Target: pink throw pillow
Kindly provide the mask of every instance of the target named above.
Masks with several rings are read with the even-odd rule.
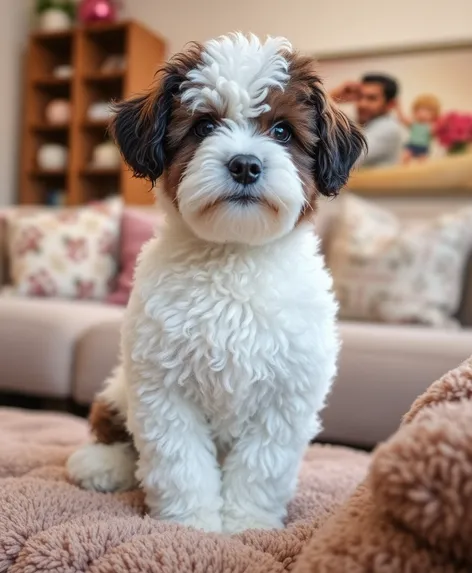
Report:
[[[162,226],[164,218],[159,211],[149,212],[126,208],[123,213],[121,228],[120,255],[120,271],[114,291],[107,298],[107,302],[111,304],[122,305],[126,305],[129,298],[133,282],[136,260],[144,243],[153,237],[155,230]]]

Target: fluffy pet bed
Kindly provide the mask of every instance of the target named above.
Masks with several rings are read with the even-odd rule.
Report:
[[[291,569],[302,548],[326,519],[351,493],[365,475],[369,459],[369,455],[340,448],[314,446],[308,451],[303,466],[297,495],[290,507],[288,525],[284,531],[251,531],[232,537],[212,535],[144,517],[143,499],[141,493],[103,494],[83,491],[67,482],[64,469],[66,458],[78,444],[87,439],[86,422],[69,416],[0,410],[0,572],[29,573],[43,572],[66,573],[89,571],[95,573],[149,572],[170,573],[240,573],[244,572],[273,573]]]
[[[148,572],[177,573],[276,573],[289,570],[298,573],[464,573],[472,570],[472,358],[435,383],[414,403],[398,431],[372,455],[368,476],[353,494],[355,487],[365,476],[369,463],[369,455],[340,448],[314,446],[308,451],[302,468],[297,496],[290,507],[287,529],[280,531],[250,531],[234,536],[211,535],[143,517],[143,500],[140,492],[102,494],[82,491],[66,481],[63,463],[73,447],[88,438],[84,422],[71,417],[0,410],[0,572],[20,573],[89,571],[96,573]]]
[[[372,458],[369,476],[347,503],[314,536],[297,562],[296,573],[368,573],[471,573],[472,566],[472,357],[459,367],[445,375],[416,400],[404,418],[400,429],[385,443],[379,446]]]

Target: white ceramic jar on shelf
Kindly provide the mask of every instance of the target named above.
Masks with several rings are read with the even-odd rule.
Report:
[[[71,105],[69,101],[65,99],[58,99],[50,100],[45,109],[45,117],[48,123],[54,124],[56,125],[61,124],[65,124],[69,123],[71,115]]]
[[[37,164],[39,168],[46,171],[51,170],[63,170],[67,168],[68,154],[68,150],[66,146],[60,144],[48,143],[49,144],[44,144],[38,149],[37,158]]]
[[[109,169],[115,169],[119,167],[120,163],[120,153],[117,147],[113,142],[109,141],[110,142],[105,142],[98,145],[94,148],[92,158],[92,168]]]
[[[98,101],[90,105],[87,111],[87,115],[89,120],[98,122],[103,121],[105,122],[111,118],[113,114],[111,103],[108,101]]]

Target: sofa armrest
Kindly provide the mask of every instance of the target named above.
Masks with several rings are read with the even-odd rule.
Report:
[[[119,363],[120,332],[122,319],[123,309],[116,308],[117,317],[110,320],[104,320],[98,323],[88,330],[79,340],[76,348],[75,365],[73,375],[72,396],[75,401],[82,405],[87,405],[92,402],[96,393],[103,388],[104,381],[108,378],[112,371]]]

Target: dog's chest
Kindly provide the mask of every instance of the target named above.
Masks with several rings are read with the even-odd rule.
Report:
[[[173,268],[172,272],[154,273],[154,285],[144,296],[143,312],[136,324],[139,334],[135,348],[142,358],[152,361],[161,372],[161,383],[167,386],[176,385],[180,387],[183,395],[198,405],[213,426],[221,426],[231,433],[239,431],[235,426],[252,417],[261,405],[275,399],[282,399],[283,392],[293,392],[296,388],[281,388],[281,381],[292,379],[306,387],[313,367],[313,346],[318,336],[317,331],[334,313],[334,304],[330,295],[321,305],[313,291],[317,281],[311,268],[298,270],[291,273],[282,264],[256,265],[229,257],[223,260],[206,262]],[[326,287],[322,285],[321,290],[328,295]],[[221,428],[214,427],[216,432],[221,433]]]

